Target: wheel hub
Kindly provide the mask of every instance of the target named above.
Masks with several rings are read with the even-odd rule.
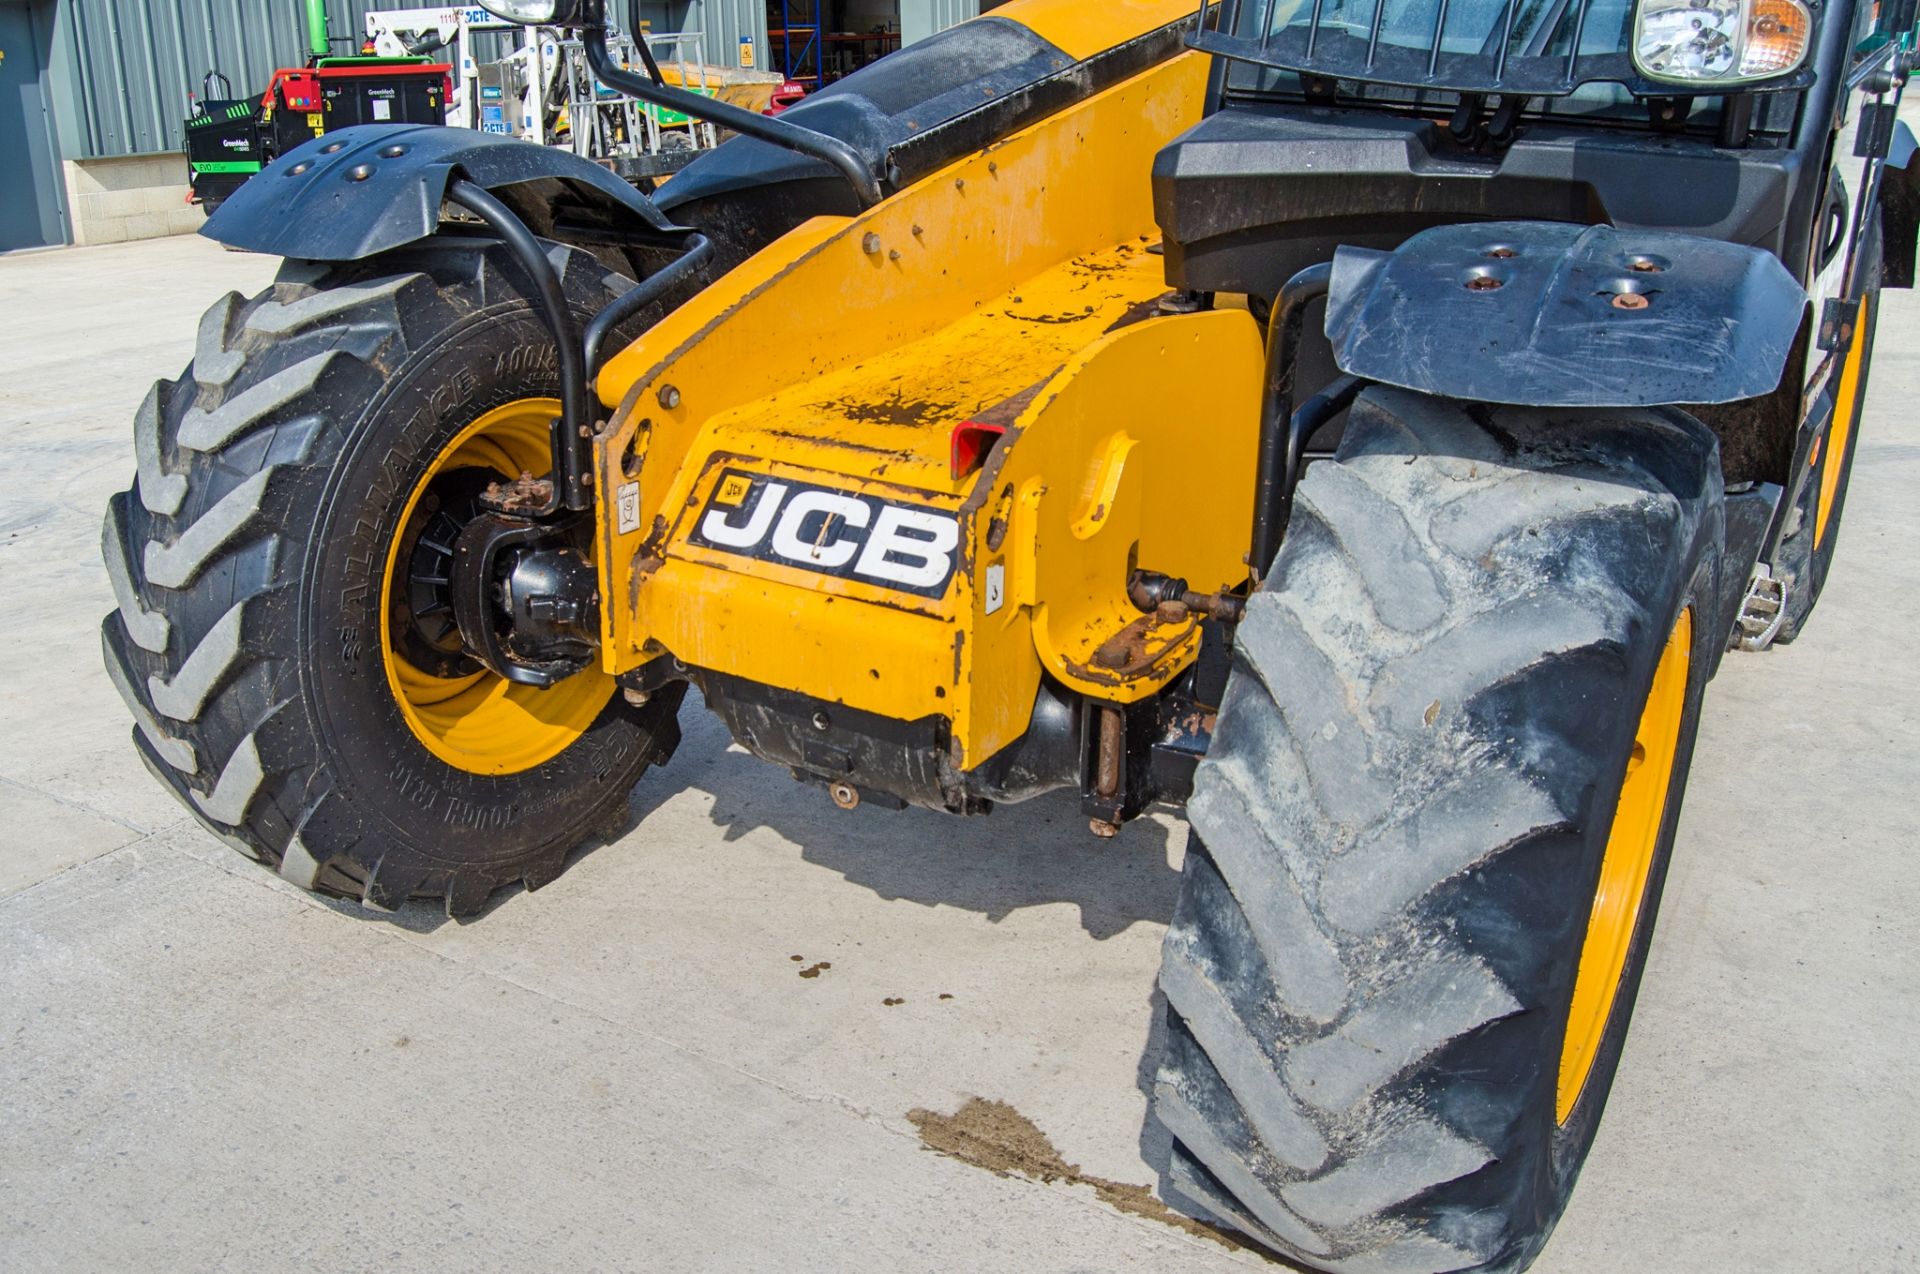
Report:
[[[555,399],[525,399],[486,412],[447,443],[415,482],[391,544],[382,601],[381,652],[393,697],[416,739],[440,761],[468,773],[503,775],[531,770],[566,751],[593,726],[614,696],[616,682],[593,664],[598,631],[596,571],[566,530],[494,512],[488,491],[520,488],[523,475],[543,475],[551,469],[551,423],[560,413]],[[463,563],[462,547],[492,549],[486,572],[476,576]],[[545,675],[532,678],[512,674],[531,658],[542,663]],[[477,618],[462,622],[461,580],[470,579],[468,608]]]

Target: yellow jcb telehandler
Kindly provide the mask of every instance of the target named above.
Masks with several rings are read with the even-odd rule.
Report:
[[[1330,1271],[1520,1270],[1544,1244],[1585,1157],[1619,1059],[1671,849],[1704,689],[1725,651],[1799,636],[1833,562],[1882,288],[1912,286],[1920,209],[1911,136],[1894,114],[1912,59],[1914,0],[1236,0],[1018,0],[880,62],[774,119],[691,95],[608,57],[605,0],[488,0],[501,15],[577,30],[605,85],[740,134],[648,194],[573,156],[459,130],[366,126],[288,152],[226,201],[207,234],[287,261],[267,292],[214,304],[185,375],[155,387],[134,424],[138,482],[110,504],[103,548],[119,601],[102,638],[147,764],[213,831],[295,884],[388,909],[425,897],[464,917],[509,883],[542,886],[672,750],[689,686],[741,744],[840,805],[981,814],[1064,788],[1107,838],[1154,806],[1184,805],[1193,830],[1159,980],[1169,1009],[1152,1110],[1172,1136],[1168,1197],[1303,1264]]]

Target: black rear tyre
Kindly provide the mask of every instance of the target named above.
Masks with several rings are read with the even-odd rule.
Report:
[[[1696,420],[1674,411],[1556,413],[1467,406],[1376,388],[1358,400],[1337,459],[1309,469],[1275,573],[1253,599],[1237,637],[1233,677],[1189,810],[1194,832],[1160,978],[1170,1015],[1153,1108],[1173,1136],[1171,1184],[1204,1212],[1300,1262],[1333,1271],[1515,1270],[1532,1260],[1560,1214],[1594,1133],[1624,1040],[1680,806],[1702,691],[1726,617],[1719,608],[1724,509],[1716,441]],[[1671,715],[1662,786],[1646,807],[1642,888],[1617,929],[1622,962],[1582,1035],[1573,1011],[1576,974],[1601,930],[1595,896],[1657,678]]]
[[[557,360],[550,336],[525,299],[532,288],[501,248],[455,237],[338,268],[289,262],[271,290],[249,301],[231,294],[207,312],[187,375],[155,386],[135,422],[138,482],[110,503],[102,546],[119,604],[102,628],[107,669],[135,716],[134,740],[147,764],[210,829],[296,883],[391,909],[413,897],[444,899],[451,914],[477,912],[495,889],[519,881],[536,888],[560,874],[567,852],[617,817],[640,774],[675,746],[677,696],[658,696],[642,711],[596,685],[565,742],[476,761],[422,729],[401,700],[390,648],[428,664],[388,604],[399,547],[425,537],[409,503],[467,429],[499,408],[557,396]],[[551,245],[570,299],[584,317],[629,285],[581,252]],[[505,457],[488,473],[459,469],[458,481],[514,476]]]

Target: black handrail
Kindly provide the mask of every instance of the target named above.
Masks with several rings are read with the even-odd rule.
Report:
[[[603,309],[591,322],[586,330],[584,346],[586,373],[589,380],[597,378],[605,360],[603,348],[607,339],[616,328],[708,263],[714,256],[714,247],[706,236],[694,232],[688,237],[683,255],[670,264],[658,270]]]

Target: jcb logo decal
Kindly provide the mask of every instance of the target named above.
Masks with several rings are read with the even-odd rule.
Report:
[[[695,545],[934,598],[944,596],[954,572],[960,536],[958,518],[946,513],[798,482],[728,471],[721,478],[689,541]]]

